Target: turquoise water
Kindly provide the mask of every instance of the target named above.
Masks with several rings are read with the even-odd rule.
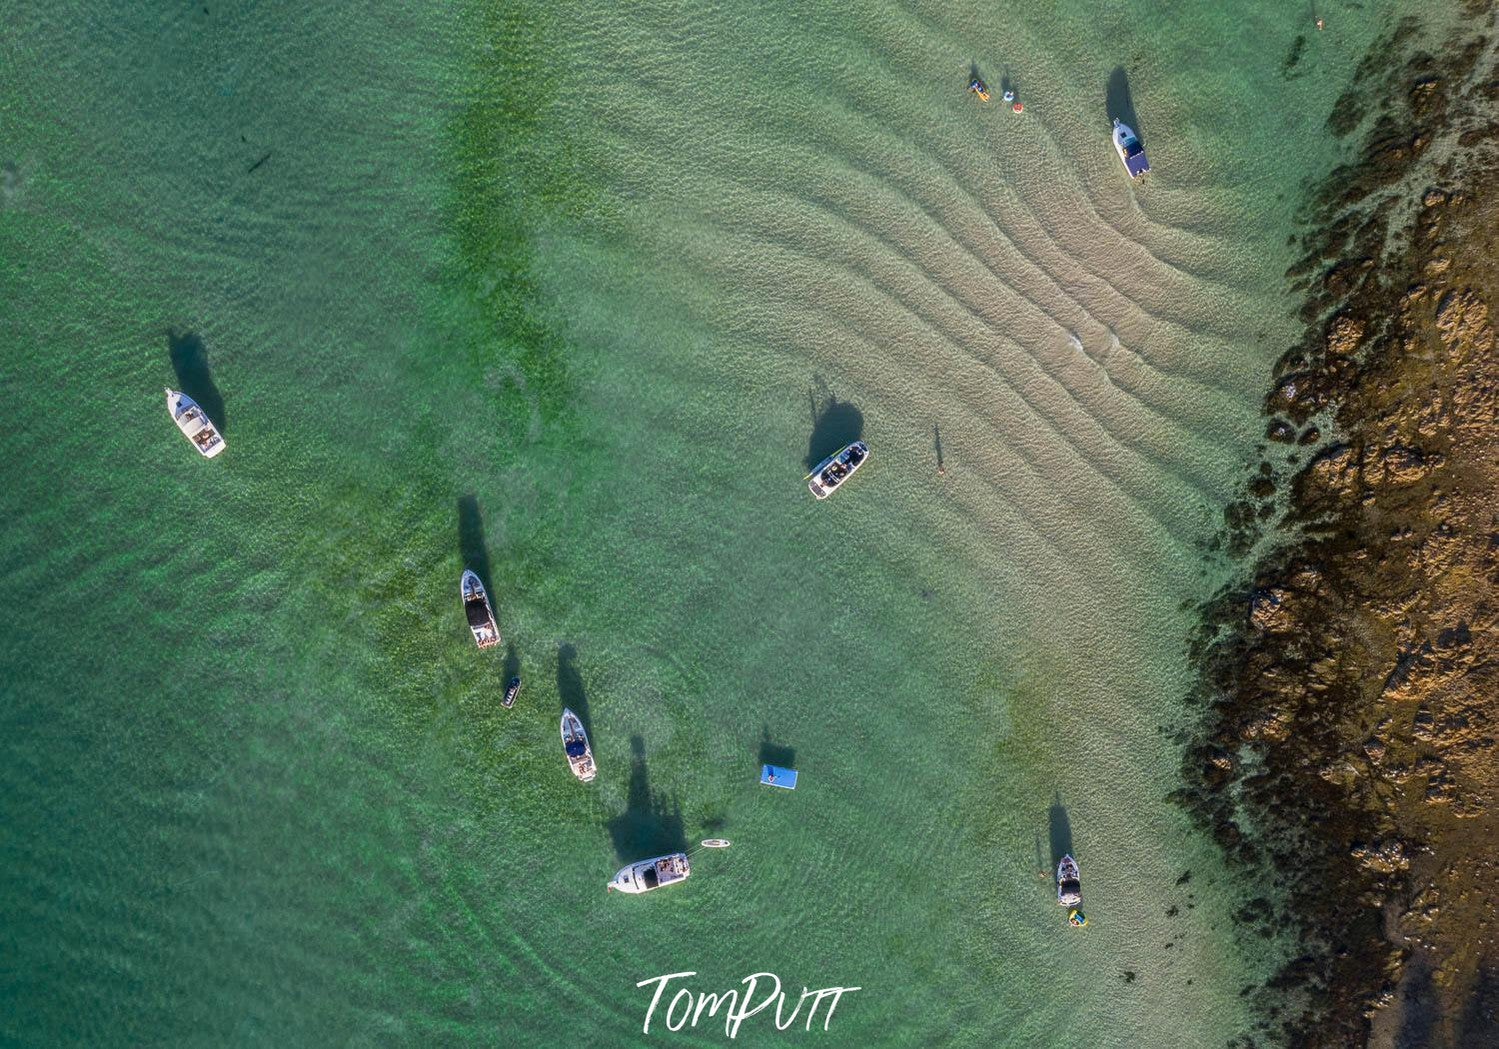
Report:
[[[1264,978],[1273,957],[1237,940],[1229,913],[1242,892],[1164,795],[1174,787],[1190,608],[1226,570],[1206,548],[1259,437],[1258,396],[1292,328],[1286,238],[1306,183],[1338,158],[1321,122],[1391,8],[1336,8],[1287,78],[1281,65],[1310,19],[1301,3],[1159,15],[1153,5],[953,6],[620,5],[607,11],[471,4],[390,7],[27,5],[3,48],[0,402],[12,441],[3,490],[4,799],[0,1038],[15,1044],[720,1044],[723,1025],[642,1036],[649,977],[693,969],[701,991],[771,970],[792,987],[856,986],[820,1040],[837,1045],[1220,1045],[1248,1022],[1239,988]],[[217,396],[229,449],[210,463],[192,454],[162,410],[174,360]],[[736,845],[696,855],[689,883],[646,898],[604,895],[619,864],[713,834]],[[1108,84],[1121,64],[1155,172],[1132,188],[1108,145]],[[464,561],[484,560],[509,654],[476,652],[455,594]],[[843,492],[819,505],[800,482],[809,458],[862,431],[873,458]],[[1068,930],[1045,872],[1068,835],[1082,866],[1089,928]],[[555,726],[564,702],[586,716],[601,774],[586,788],[566,774]],[[962,91],[972,62],[991,83],[1012,77],[1027,108],[1019,117]],[[795,794],[755,785],[761,753],[802,771]],[[497,707],[509,658],[527,681],[513,711]],[[751,1046],[788,1040],[760,1015],[736,1039]]]

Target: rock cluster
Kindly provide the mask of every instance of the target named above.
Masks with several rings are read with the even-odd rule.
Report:
[[[1373,80],[1408,83],[1370,123],[1360,162],[1335,171],[1310,222],[1306,257],[1287,274],[1307,292],[1308,337],[1282,359],[1266,402],[1268,439],[1287,445],[1284,524],[1289,536],[1209,605],[1194,650],[1202,665],[1202,724],[1185,749],[1183,803],[1214,831],[1227,853],[1272,888],[1235,915],[1246,933],[1289,932],[1300,948],[1259,996],[1264,1016],[1258,1037],[1299,1046],[1363,1045],[1373,1034],[1408,1045],[1499,1044],[1493,983],[1499,970],[1499,752],[1499,367],[1493,317],[1499,305],[1499,183],[1488,114],[1499,94],[1492,44],[1459,40],[1437,57],[1423,52],[1393,68],[1417,32],[1406,22],[1367,61],[1329,130],[1347,135],[1361,125]],[[1230,552],[1250,550],[1263,517],[1252,501],[1273,497],[1275,469],[1263,466],[1225,516]],[[1298,442],[1312,449],[1306,463],[1291,462]],[[1417,1031],[1413,1017],[1441,1019]]]

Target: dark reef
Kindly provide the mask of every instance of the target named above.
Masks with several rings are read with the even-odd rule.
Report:
[[[1247,988],[1261,1019],[1245,1045],[1498,1046],[1499,872],[1496,618],[1499,614],[1499,372],[1491,310],[1499,303],[1499,93],[1492,10],[1469,3],[1456,40],[1427,40],[1414,20],[1404,20],[1373,47],[1327,123],[1334,136],[1364,135],[1355,158],[1330,174],[1305,215],[1304,257],[1286,274],[1305,295],[1306,337],[1279,360],[1267,401],[1269,451],[1225,516],[1225,548],[1253,558],[1241,580],[1210,601],[1191,648],[1200,666],[1200,722],[1186,743],[1181,803],[1214,833],[1231,860],[1268,888],[1234,915],[1247,936],[1287,934],[1298,947],[1264,988]],[[1282,539],[1272,543],[1261,531],[1272,517]]]

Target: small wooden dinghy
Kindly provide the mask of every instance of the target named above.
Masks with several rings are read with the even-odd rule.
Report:
[[[798,774],[795,770],[768,764],[763,764],[759,783],[792,790],[796,788]]]
[[[822,461],[809,476],[808,482],[810,490],[819,500],[824,499],[849,478],[867,459],[869,452],[867,444],[861,439],[846,446],[838,452]]]
[[[172,418],[180,430],[204,457],[211,458],[223,451],[226,446],[225,440],[197,403],[185,393],[165,388],[167,407]]]
[[[462,577],[461,590],[467,622],[480,649],[488,648],[498,644],[501,639],[483,583],[472,570],[465,570]]]
[[[595,779],[596,769],[586,733],[580,719],[569,709],[564,709],[561,719],[561,736],[569,766],[576,777],[585,783]]]
[[[1080,885],[1080,875],[1078,865],[1071,855],[1065,855],[1058,864],[1057,879],[1058,903],[1062,906],[1075,908],[1081,904]]]
[[[507,709],[512,708],[521,686],[521,678],[517,676],[510,679],[506,687],[502,700],[502,706]]]
[[[686,854],[679,852],[630,864],[620,869],[608,884],[607,890],[631,894],[639,894],[651,891],[662,886],[686,880],[690,875],[690,864]]]

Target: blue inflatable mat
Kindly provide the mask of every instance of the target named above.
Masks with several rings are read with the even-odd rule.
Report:
[[[764,764],[762,770],[759,783],[794,790],[796,786],[798,773],[794,770],[772,765]]]

